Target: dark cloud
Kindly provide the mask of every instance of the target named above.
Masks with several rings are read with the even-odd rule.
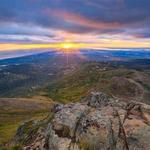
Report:
[[[88,0],[30,0],[0,0],[0,25],[6,23],[14,23],[29,24],[37,26],[44,28],[50,28],[64,30],[69,32],[78,33],[87,33],[92,32],[100,34],[101,33],[111,33],[126,32],[129,34],[133,34],[133,36],[142,35],[138,37],[145,37],[149,38],[150,30],[149,23],[150,25],[150,0],[92,0],[94,1]],[[12,28],[9,34],[12,33],[14,34],[18,32],[21,34],[21,31],[17,31]],[[139,33],[135,31],[139,28],[146,28],[146,29]],[[66,12],[66,16],[60,13],[62,12]],[[22,30],[22,34],[27,31]],[[4,32],[4,29],[2,32],[0,29],[0,33]],[[33,28],[29,31],[32,32]],[[37,34],[34,31],[33,34]],[[57,15],[58,9],[59,11]]]

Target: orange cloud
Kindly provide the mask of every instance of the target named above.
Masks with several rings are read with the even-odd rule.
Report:
[[[60,50],[66,48],[74,49],[90,49],[113,48],[150,48],[150,43],[148,42],[137,42],[131,41],[117,40],[111,41],[104,40],[94,43],[82,43],[64,42],[59,43],[41,44],[10,44],[12,43],[4,44],[0,44],[0,51],[8,51],[17,50],[34,49],[47,49],[51,48],[53,49]]]
[[[97,29],[104,29],[117,28],[121,26],[122,25],[116,22],[117,23],[108,23],[100,21],[92,20],[83,16],[69,12],[60,10],[53,10],[52,13],[53,15],[62,19],[67,22],[68,22],[78,25],[87,27]]]
[[[58,49],[58,50],[62,48],[62,49],[65,48],[66,44],[67,46],[69,45],[70,47],[70,44],[72,49],[75,48],[81,48],[85,47],[85,44],[81,43],[73,43],[69,42],[71,43],[64,42],[60,42],[62,43],[58,43],[42,44],[14,44],[10,43],[4,44],[0,44],[0,51],[20,50],[31,49],[46,49],[50,48],[54,49]]]

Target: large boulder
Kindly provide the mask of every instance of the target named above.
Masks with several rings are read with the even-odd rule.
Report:
[[[92,107],[99,108],[105,106],[107,106],[109,103],[109,99],[107,95],[101,92],[91,92],[91,95],[89,100],[88,101],[88,105]]]
[[[149,114],[144,112],[143,111],[142,106],[133,102],[122,107],[114,104],[112,105],[106,95],[100,92],[93,92],[91,98],[88,102],[72,103],[64,105],[55,105],[53,110],[53,114],[51,118],[36,124],[38,125],[36,133],[32,132],[33,129],[30,129],[30,133],[28,137],[27,135],[28,142],[23,143],[25,150],[33,150],[31,149],[45,150],[105,150],[148,150],[150,146],[150,134],[149,118]],[[17,130],[21,133],[16,135],[22,137],[20,134],[24,133],[23,130],[25,128],[25,124]],[[34,128],[35,130],[35,123],[33,123]]]

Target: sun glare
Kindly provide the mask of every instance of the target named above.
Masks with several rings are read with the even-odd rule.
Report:
[[[73,44],[69,43],[63,43],[62,46],[62,48],[67,49],[73,48]]]
[[[71,43],[61,43],[61,47],[60,45],[62,51],[66,53],[70,53],[77,50],[77,44]]]

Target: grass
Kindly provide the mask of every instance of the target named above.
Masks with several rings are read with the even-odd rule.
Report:
[[[117,97],[125,100],[136,99],[141,95],[142,89],[136,84],[134,83],[138,82],[136,76],[141,76],[142,83],[146,83],[144,84],[139,83],[143,89],[143,90],[148,89],[149,77],[147,73],[146,72],[142,72],[131,69],[119,68],[118,66],[117,68],[109,67],[106,69],[102,69],[104,68],[100,66],[99,67],[100,63],[86,63],[81,65],[78,69],[71,73],[66,75],[58,80],[54,81],[54,82],[49,84],[45,89],[45,90],[42,89],[44,92],[43,96],[46,96],[51,98],[55,100],[56,101],[64,103],[80,101],[81,99],[85,97],[92,91],[100,91],[105,93],[110,96],[115,97]],[[143,97],[143,101],[147,103],[148,103],[145,98],[146,97]],[[136,82],[132,83],[131,80]],[[146,79],[147,82],[143,81]]]
[[[23,98],[16,99],[18,98],[12,99],[6,98],[8,99],[0,99],[0,147],[10,141],[12,138],[16,133],[17,128],[19,127],[21,123],[25,122],[25,121],[33,119],[33,120],[37,120],[45,118],[49,113],[49,108],[52,102],[51,100],[46,98],[40,97],[35,97],[31,99]]]
[[[101,145],[100,146],[100,141],[96,139],[92,139],[91,141],[84,139],[85,140],[82,139],[79,144],[80,148],[80,149],[87,150],[98,150],[103,149]]]
[[[73,102],[78,101],[82,98],[86,96],[92,90],[98,90],[104,92],[109,95],[113,94],[112,93],[111,89],[112,90],[110,85],[112,84],[111,79],[114,77],[125,77],[127,78],[132,77],[133,71],[125,69],[115,69],[103,70],[99,68],[97,68],[97,63],[93,63],[95,64],[85,64],[79,68],[79,69],[72,73],[67,75],[61,79],[54,82],[47,87],[45,91],[47,91],[46,92],[45,96],[47,96],[60,102],[65,103],[72,101]]]
[[[0,145],[4,145],[5,144],[10,140],[11,140],[14,135],[15,135],[16,131],[20,124],[26,120],[32,120],[30,119],[38,120],[43,118],[47,116],[49,112],[45,110],[39,110],[41,111],[22,112],[24,111],[20,112],[19,111],[17,112],[9,112],[0,113]]]
[[[66,75],[60,79],[55,81],[52,82],[54,83],[49,83],[49,87],[48,85],[43,91],[43,88],[39,91],[38,92],[42,97],[38,96],[33,99],[40,99],[35,103],[39,103],[37,107],[41,106],[41,102],[45,103],[44,108],[47,104],[47,101],[49,101],[49,97],[57,101],[64,103],[80,101],[80,99],[86,96],[90,91],[94,90],[98,90],[103,92],[111,96],[112,93],[118,95],[116,94],[121,94],[119,95],[124,96],[126,95],[121,95],[123,93],[133,93],[132,90],[136,87],[132,87],[131,84],[128,85],[115,91],[113,90],[112,83],[114,81],[110,80],[114,77],[123,77],[129,79],[134,79],[134,74],[135,74],[134,70],[118,68],[117,69],[113,68],[109,68],[105,70],[102,69],[98,67],[98,63],[93,63],[89,64],[85,64],[81,65],[79,69],[71,73]],[[19,108],[10,110],[9,107],[6,109],[1,109],[0,107],[0,145],[4,144],[12,138],[21,122],[24,122],[25,120],[36,119],[44,118],[48,113],[48,111],[43,109],[34,110],[26,108],[26,109]],[[141,83],[140,84],[148,89],[150,88],[146,85]],[[26,103],[28,101],[22,100],[22,102]],[[46,96],[46,100],[45,97],[43,99],[43,96]],[[85,146],[87,145],[85,142]],[[84,146],[84,141],[83,144]]]
[[[15,133],[18,126],[19,126],[20,122],[19,121],[15,123],[11,122],[7,123],[1,123],[0,126],[0,145],[2,145],[6,143],[6,142],[10,140]]]

